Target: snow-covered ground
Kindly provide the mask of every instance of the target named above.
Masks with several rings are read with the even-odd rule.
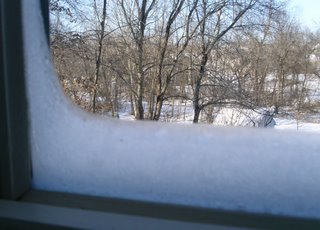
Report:
[[[217,113],[214,119],[213,125],[222,126],[238,126],[257,127],[261,121],[263,114],[266,110],[265,108],[255,111],[245,109],[231,108],[221,108]],[[171,104],[164,105],[162,115],[160,121],[165,122],[188,123],[188,124],[192,123],[193,117],[193,111],[191,103],[180,103],[176,102],[173,108]],[[281,117],[275,117],[274,119],[275,123],[274,128],[278,130],[289,130],[301,132],[313,132],[320,133],[320,123],[300,121],[293,118],[292,119]],[[120,119],[125,120],[135,120],[134,116],[130,114],[130,107],[128,103],[124,103],[121,111],[119,115]],[[175,114],[174,118],[171,114]]]
[[[284,130],[306,131],[309,132],[316,132],[320,133],[320,125],[319,123],[315,123],[305,122],[298,121],[291,119],[275,118],[276,124],[275,129]]]

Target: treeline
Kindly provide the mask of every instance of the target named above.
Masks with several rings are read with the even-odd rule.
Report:
[[[283,108],[289,107],[295,111],[315,110],[319,104],[310,97],[309,82],[318,76],[319,35],[303,28],[288,13],[284,2],[273,0],[174,0],[170,1],[154,0],[94,0],[90,1],[52,0],[50,4],[51,22],[51,45],[54,63],[59,77],[66,92],[76,103],[86,110],[96,113],[109,113],[117,117],[123,102],[130,102],[132,114],[138,119],[159,120],[164,103],[171,103],[177,100],[184,102],[192,102],[194,113],[193,123],[199,122],[200,114],[203,121],[212,122],[217,107],[233,105],[251,109],[266,107],[274,107],[272,112],[277,113]]]

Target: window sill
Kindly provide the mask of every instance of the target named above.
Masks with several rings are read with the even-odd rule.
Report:
[[[102,229],[114,227],[116,229],[182,229],[209,229],[216,228],[220,229],[241,228],[245,227],[254,228],[266,228],[315,229],[320,228],[320,221],[312,219],[305,219],[249,213],[207,209],[174,205],[160,204],[145,202],[107,198],[61,193],[32,190],[23,196],[20,201],[14,201],[0,200],[0,225],[7,227],[42,227],[71,228]]]

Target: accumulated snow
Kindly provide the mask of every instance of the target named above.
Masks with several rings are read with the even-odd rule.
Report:
[[[283,131],[267,129],[215,127],[211,125],[186,125],[169,123],[139,122],[126,121],[87,114],[75,107],[64,96],[50,61],[49,53],[42,25],[38,1],[22,1],[23,7],[27,82],[30,113],[30,129],[33,170],[33,187],[37,189],[66,192],[158,202],[228,210],[314,218],[320,219],[320,185],[319,181],[320,155],[319,133]]]

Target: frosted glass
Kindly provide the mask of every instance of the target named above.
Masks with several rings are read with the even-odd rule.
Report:
[[[46,40],[39,7],[39,1],[22,1],[25,43],[27,83],[30,113],[30,129],[32,152],[33,178],[33,187],[37,189],[131,199],[205,207],[294,216],[299,217],[320,217],[320,150],[319,135],[311,133],[303,133],[247,128],[219,128],[206,125],[185,125],[161,123],[122,121],[100,117],[83,112],[71,103],[63,93],[53,68]]]

